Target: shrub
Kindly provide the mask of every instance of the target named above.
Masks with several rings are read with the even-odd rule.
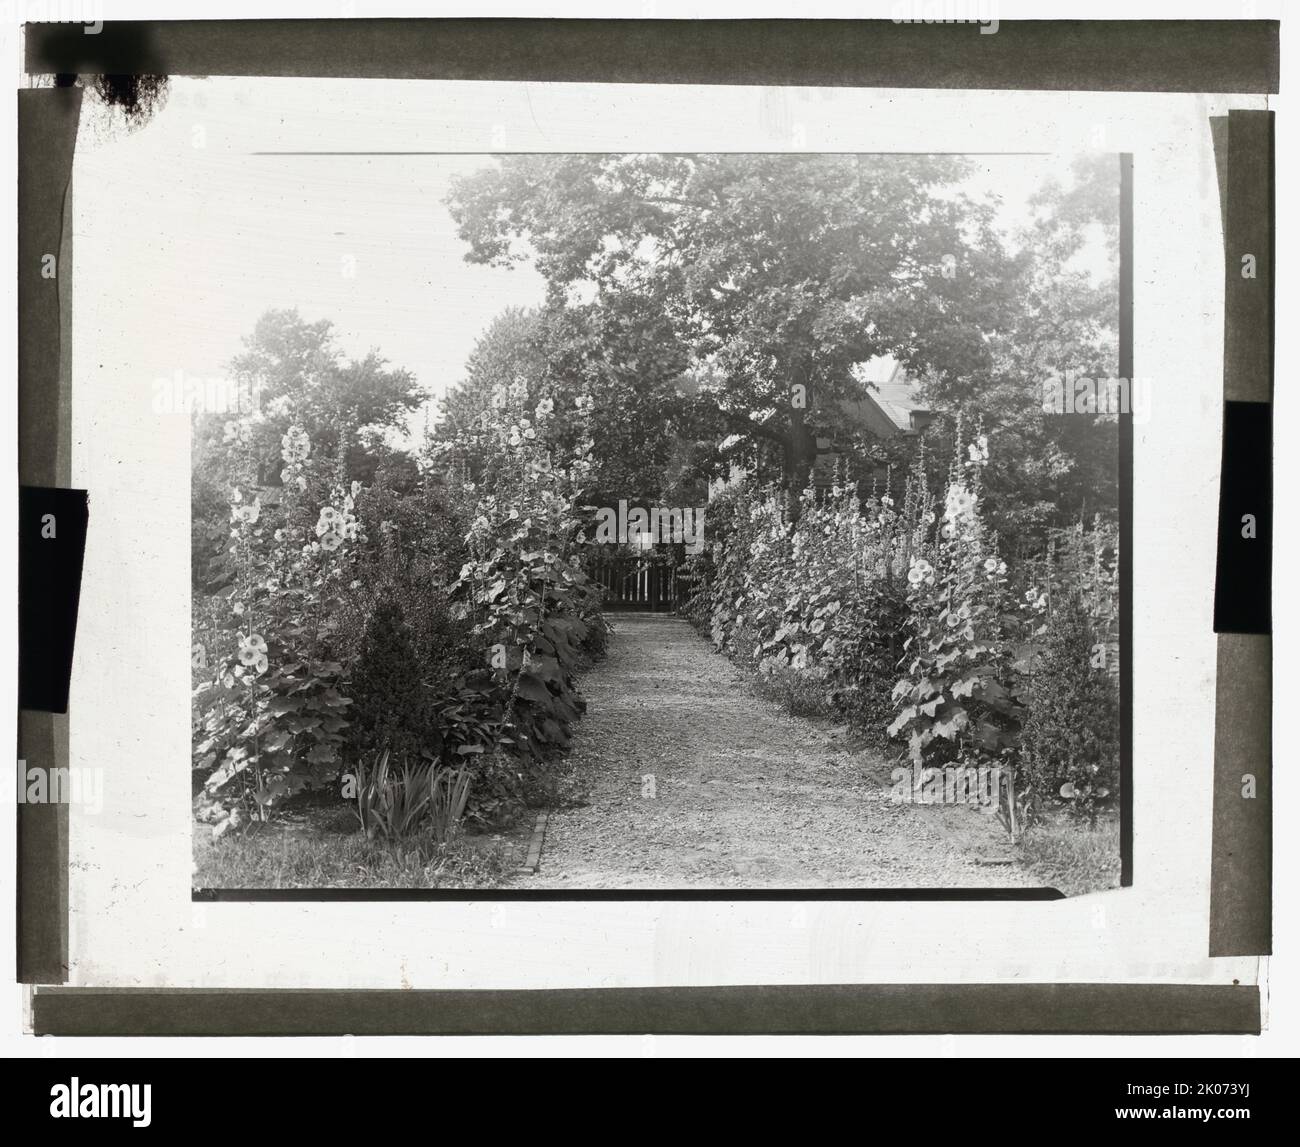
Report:
[[[425,750],[436,752],[440,747],[436,730],[430,721],[428,692],[422,682],[422,667],[416,653],[400,605],[381,589],[378,602],[369,617],[358,657],[353,666],[349,688],[352,701],[350,742],[358,755],[389,750],[398,761],[416,761]]]
[[[413,489],[403,489],[392,483],[388,466],[381,466],[357,509],[364,531],[375,542],[362,553],[358,575],[359,581],[346,624],[355,636],[351,652],[358,652],[366,623],[380,598],[399,604],[420,666],[421,678],[433,693],[446,693],[459,676],[482,664],[481,652],[466,619],[455,617],[448,591],[468,553],[464,537],[469,523],[450,501],[441,476],[427,471]]]

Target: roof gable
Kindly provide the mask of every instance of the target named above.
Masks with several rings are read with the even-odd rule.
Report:
[[[846,400],[842,405],[845,413],[861,422],[877,434],[888,434],[898,431],[910,431],[917,428],[912,417],[914,413],[928,415],[931,409],[921,400],[919,385],[892,356],[881,356],[855,368],[854,377],[864,385],[866,392],[862,399]]]

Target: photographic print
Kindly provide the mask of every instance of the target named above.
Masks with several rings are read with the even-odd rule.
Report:
[[[1051,888],[1068,893],[1116,886],[1120,859],[1118,416],[1143,413],[1144,388],[1117,375],[1119,161],[1115,155],[779,154],[370,155],[234,154],[203,166],[201,198],[181,178],[160,202],[181,243],[204,248],[170,304],[173,324],[216,323],[211,364],[154,378],[155,408],[191,417],[194,880],[196,888],[805,889]],[[193,102],[232,131],[255,110],[179,80],[160,119]],[[152,125],[122,169],[148,163]]]
[[[1266,39],[1217,25],[1179,39],[1178,74],[1150,72],[1146,24],[1087,28],[866,25],[837,25],[839,71],[795,25],[259,22],[206,29],[186,22],[75,33],[109,77],[70,58],[68,37],[32,35],[20,120],[23,633],[58,661],[51,602],[73,578],[66,558],[36,598],[32,582],[72,553],[81,572],[66,713],[22,714],[20,964],[34,984],[33,1030],[186,1032],[645,1031],[1250,1031],[1258,1027],[1270,785],[1257,632],[1226,631],[1230,565],[1272,534],[1267,501],[1230,466],[1234,411],[1260,394],[1251,348],[1272,282],[1260,172],[1271,151]],[[909,74],[908,47],[934,42],[981,67]],[[1095,90],[1074,66],[1110,42],[1114,90]],[[147,76],[122,75],[128,30],[149,50]],[[1259,95],[1214,95],[1227,72]],[[1002,75],[991,52],[1035,67]]]

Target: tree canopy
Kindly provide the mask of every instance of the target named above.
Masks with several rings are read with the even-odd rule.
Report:
[[[728,435],[778,450],[793,512],[808,478],[817,434],[842,425],[841,400],[862,395],[854,365],[889,354],[920,380],[933,408],[950,417],[935,433],[949,432],[955,416],[985,417],[991,430],[1014,439],[1010,457],[1025,457],[1023,477],[1008,476],[1001,508],[1033,528],[1054,510],[1072,513],[1114,496],[1113,455],[1096,449],[1091,418],[1044,423],[1040,402],[1042,377],[1054,368],[1114,373],[1115,283],[1093,281],[1072,263],[1097,224],[1114,240],[1114,162],[1082,165],[1072,186],[1047,188],[1035,202],[1041,217],[1009,246],[994,226],[995,205],[962,189],[971,165],[963,157],[924,155],[605,155],[514,156],[454,182],[447,202],[473,262],[508,267],[530,259],[547,281],[547,305],[534,316],[528,361],[541,389],[583,388],[612,409],[600,425],[610,437],[608,480],[644,485],[665,452],[677,467],[705,472],[719,460],[707,444]],[[472,369],[505,363],[501,353],[483,346]],[[614,460],[634,458],[637,474],[620,473]],[[666,444],[657,453],[646,445],[657,437]]]
[[[196,419],[191,445],[195,511],[192,533],[193,579],[197,586],[225,576],[209,564],[224,551],[228,533],[228,492],[234,488],[280,486],[282,438],[292,424],[306,431],[313,456],[336,459],[342,470],[340,479],[370,482],[379,467],[385,466],[394,481],[410,481],[414,475],[414,463],[404,451],[390,444],[389,437],[404,430],[404,418],[426,400],[411,371],[391,367],[375,350],[358,359],[350,359],[339,350],[330,321],[306,322],[295,309],[267,311],[244,341],[244,350],[230,364],[231,375],[254,397],[252,410],[204,413]]]
[[[584,295],[601,308],[654,317],[688,351],[702,392],[731,433],[781,444],[788,484],[795,492],[807,482],[817,410],[834,420],[835,400],[860,390],[851,366],[885,353],[947,373],[985,358],[985,332],[997,326],[999,312],[981,289],[1003,278],[1004,259],[990,226],[991,210],[953,190],[965,170],[962,160],[948,156],[716,155],[629,155],[517,156],[454,183],[449,204],[474,262],[507,266],[531,256],[546,279],[552,305],[569,305]]]

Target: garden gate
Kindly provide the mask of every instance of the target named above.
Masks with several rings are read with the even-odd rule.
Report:
[[[671,611],[676,609],[685,592],[677,573],[678,561],[671,552],[659,553],[644,551],[638,554],[616,551],[598,555],[588,568],[591,578],[606,590],[606,608],[621,610]]]

